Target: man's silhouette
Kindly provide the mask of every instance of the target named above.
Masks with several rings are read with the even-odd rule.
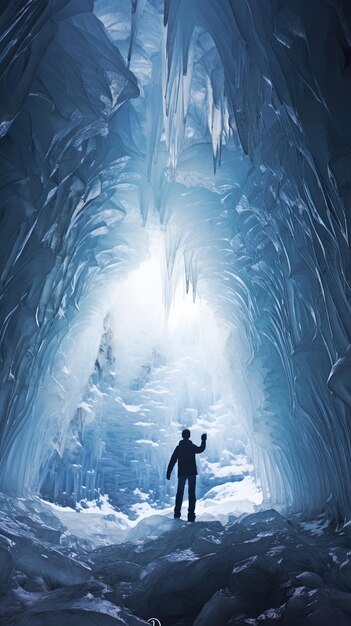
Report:
[[[195,511],[196,497],[195,493],[197,469],[196,464],[195,455],[204,451],[206,447],[207,434],[201,434],[201,446],[196,446],[190,439],[191,431],[185,428],[182,432],[182,438],[172,455],[167,470],[167,479],[170,480],[171,473],[176,462],[178,461],[178,484],[174,512],[174,518],[181,518],[181,509],[186,481],[188,481],[189,504],[188,513],[188,521],[195,521]]]

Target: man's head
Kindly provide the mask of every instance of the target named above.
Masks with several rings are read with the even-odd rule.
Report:
[[[191,434],[189,429],[184,429],[182,432],[182,438],[186,440],[190,439],[190,436]]]

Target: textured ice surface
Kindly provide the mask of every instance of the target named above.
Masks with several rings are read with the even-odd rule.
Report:
[[[350,518],[350,249],[350,5],[344,0],[317,3],[301,1],[217,0],[130,2],[63,0],[46,4],[14,0],[1,10],[2,33],[0,131],[1,135],[0,326],[1,399],[0,484],[6,490],[24,494],[32,490],[75,507],[77,500],[93,500],[106,490],[120,507],[137,513],[151,504],[171,506],[172,486],[162,484],[169,443],[185,416],[195,433],[210,425],[213,447],[204,464],[204,493],[213,487],[206,502],[223,501],[226,478],[220,472],[245,454],[251,457],[262,485],[264,500],[298,510],[324,510],[340,523]],[[3,530],[3,590],[8,588],[14,561],[13,588],[2,614],[24,613],[17,623],[50,623],[47,601],[42,595],[61,585],[79,596],[59,596],[66,613],[84,621],[85,611],[109,624],[123,619],[108,602],[122,603],[145,619],[159,606],[160,618],[210,624],[220,615],[229,623],[331,624],[335,615],[342,624],[350,619],[349,525],[340,539],[321,527],[305,542],[308,527],[293,527],[276,513],[247,516],[226,530],[214,522],[175,528],[150,545],[146,539],[158,531],[149,520],[132,530],[143,546],[131,543],[116,549],[116,570],[121,560],[144,568],[121,567],[109,591],[84,583],[94,565],[89,559],[90,537],[62,537],[63,550],[55,551],[61,526],[46,524],[24,505],[22,519],[10,509]],[[180,280],[189,298],[205,300],[213,315],[227,330],[223,361],[226,365],[226,399],[208,374],[199,348],[172,363],[171,352],[159,352],[126,326],[138,348],[109,357],[117,331],[106,341],[106,314],[126,300],[117,293],[127,276],[146,261],[150,246],[148,231],[161,229],[165,253],[163,270],[165,310],[171,313]],[[125,517],[116,515],[114,542],[126,536]],[[115,520],[100,518],[98,532],[102,544]],[[250,483],[252,468],[239,476]],[[225,517],[234,508],[232,491]],[[105,577],[99,552],[98,576]],[[193,379],[201,384],[194,394]]]
[[[83,496],[94,497],[102,490],[117,495],[122,506],[147,505],[134,492],[135,485],[160,504],[168,502],[172,493],[159,486],[167,455],[168,405],[177,429],[179,413],[190,407],[187,418],[198,429],[212,421],[216,455],[228,423],[234,424],[233,439],[242,442],[237,451],[232,440],[228,453],[250,455],[260,479],[265,500],[299,509],[325,509],[341,519],[350,515],[349,358],[350,345],[349,260],[350,24],[348,2],[320,2],[317,25],[313,3],[291,0],[287,3],[225,0],[187,3],[176,0],[139,2],[100,0],[90,3],[61,0],[36,11],[31,2],[13,2],[1,12],[3,31],[1,126],[2,215],[1,232],[1,450],[0,477],[2,488],[19,492],[41,489],[49,498],[73,504]],[[107,377],[97,385],[96,357],[99,353],[105,315],[118,300],[118,284],[147,258],[150,237],[139,221],[155,230],[158,214],[165,246],[165,306],[170,310],[180,279],[191,296],[205,299],[213,314],[227,329],[226,356],[230,374],[231,397],[219,416],[220,393],[200,405],[194,394],[172,389],[176,368],[162,371],[153,350],[144,358],[127,394],[120,393],[121,376],[106,390]],[[121,435],[123,453],[116,456],[114,440]],[[183,363],[183,375],[195,376]]]
[[[106,544],[93,547],[101,541],[94,517],[71,511],[70,515],[78,518],[86,538],[71,534],[62,522],[63,518],[54,507],[38,501],[1,499],[0,544],[1,572],[0,624],[52,625],[59,620],[78,626],[89,624],[138,626],[154,616],[168,626],[196,625],[209,626],[276,624],[284,626],[302,625],[330,626],[334,614],[341,624],[351,624],[351,594],[350,541],[348,536],[327,524],[324,515],[314,520],[305,520],[300,516],[285,518],[272,509],[248,515],[234,516],[224,525],[217,521],[184,522],[165,515],[154,515],[134,523],[125,541],[115,544],[112,525],[105,536]],[[38,541],[49,530],[57,532],[56,539]],[[82,575],[83,571],[89,572],[89,576]]]
[[[33,83],[18,115],[14,114],[2,146],[4,171],[14,175],[5,189],[4,243],[4,283],[7,298],[1,311],[6,322],[1,343],[4,347],[0,478],[8,491],[40,490],[43,496],[68,505],[106,493],[124,509],[135,505],[135,516],[145,504],[136,488],[150,495],[151,504],[164,505],[174,493],[174,484],[165,486],[160,479],[184,421],[193,425],[193,435],[207,428],[214,444],[208,460],[235,466],[236,455],[251,454],[248,422],[252,421],[253,403],[246,388],[241,389],[251,351],[244,335],[232,327],[237,313],[223,306],[235,292],[230,282],[233,257],[227,238],[230,225],[225,204],[231,172],[236,170],[234,186],[245,177],[248,167],[240,152],[230,152],[218,178],[214,178],[206,125],[198,129],[195,138],[205,142],[204,163],[199,162],[198,151],[190,138],[176,172],[167,163],[167,147],[173,139],[162,136],[162,82],[166,77],[161,42],[163,29],[161,7],[147,2],[133,5],[133,44],[130,65],[142,88],[133,109],[127,101],[139,94],[135,76],[127,69],[121,54],[127,55],[130,3],[97,2],[93,14],[90,6],[66,2],[42,15],[43,22],[54,14],[58,31],[30,78]],[[146,315],[146,299],[152,312],[154,293],[144,287],[133,295],[124,286],[130,286],[135,266],[143,267],[154,240],[139,223],[157,211],[147,222],[151,230],[163,228],[158,240],[164,250],[159,281],[164,289],[158,303],[157,316]],[[190,308],[197,309],[196,293],[208,301],[201,329],[195,324],[179,330],[174,303],[183,297],[183,280]],[[28,4],[21,21],[13,25],[12,37],[20,39],[36,18]],[[201,494],[221,481],[209,465],[204,468]],[[190,80],[185,78],[186,108],[198,119],[195,91],[190,103]],[[173,338],[159,346],[166,309]],[[14,83],[24,68],[14,62],[6,70]],[[30,149],[26,179],[21,158],[28,145]],[[21,208],[16,213],[19,231],[11,218],[14,197]],[[15,3],[3,19],[11,23],[18,7]],[[204,79],[201,63],[197,63],[197,85]],[[250,460],[238,479],[254,471]],[[232,344],[242,360],[230,358]],[[101,23],[105,24],[117,48],[108,36]],[[223,205],[223,216],[218,216],[219,203]],[[168,124],[168,134],[178,132]]]
[[[2,24],[6,29],[7,53],[14,58],[6,63],[4,78],[10,97],[2,101],[4,120],[9,120],[1,148],[2,195],[1,262],[1,282],[4,295],[1,300],[1,332],[2,412],[1,464],[2,484],[10,489],[36,488],[40,482],[39,471],[44,469],[48,450],[60,449],[70,411],[68,397],[73,398],[84,383],[84,371],[94,359],[91,349],[99,344],[98,284],[103,273],[116,272],[116,262],[110,267],[107,249],[121,247],[120,266],[125,256],[122,230],[114,231],[124,211],[113,199],[116,190],[111,182],[111,169],[123,171],[126,153],[117,130],[117,112],[128,99],[138,94],[135,78],[127,69],[121,56],[92,12],[92,4],[65,0],[36,11],[31,3],[13,2],[2,14]],[[75,369],[73,354],[79,362],[80,374]],[[95,337],[89,324],[95,317]],[[84,299],[83,316],[78,315]],[[70,364],[65,361],[70,353]]]

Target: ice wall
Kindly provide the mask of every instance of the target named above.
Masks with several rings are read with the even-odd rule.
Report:
[[[243,150],[251,159],[253,167],[240,191],[242,195],[232,212],[236,271],[250,292],[252,320],[257,331],[254,345],[255,365],[265,376],[265,403],[255,416],[253,434],[261,460],[260,467],[273,500],[286,500],[301,508],[325,507],[341,517],[350,514],[350,481],[348,468],[350,456],[350,401],[348,380],[350,331],[349,232],[350,96],[350,5],[346,2],[318,2],[318,20],[315,3],[290,2],[197,2],[190,13],[185,3],[170,0],[166,3],[167,43],[170,81],[174,68],[187,53],[189,32],[200,26],[211,34],[224,72],[220,90],[218,74],[213,67],[209,75],[216,115],[221,119],[229,118],[230,127],[237,130]],[[211,123],[214,153],[217,159],[218,125]],[[247,308],[242,306],[242,318],[247,318]]]
[[[134,252],[125,250],[131,226],[118,224],[126,211],[117,199],[112,172],[119,171],[123,177],[128,156],[118,129],[124,126],[122,104],[139,94],[135,80],[92,11],[93,3],[61,0],[48,3],[12,2],[2,11],[3,49],[5,53],[2,67],[1,90],[6,96],[1,103],[1,174],[2,178],[1,267],[1,486],[12,490],[37,489],[49,449],[60,449],[64,441],[66,424],[76,409],[77,396],[91,370],[99,344],[104,312],[108,307],[108,279],[123,271],[123,262],[129,266]]]

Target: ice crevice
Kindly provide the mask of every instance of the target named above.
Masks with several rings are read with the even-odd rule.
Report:
[[[0,505],[4,520],[0,522],[2,621],[9,624],[52,624],[51,602],[74,623],[139,624],[155,615],[163,624],[207,626],[222,624],[327,624],[336,611],[341,624],[350,622],[348,531],[351,516],[350,359],[350,278],[351,12],[346,0],[321,0],[317,5],[296,0],[246,0],[130,0],[57,0],[36,2],[15,0],[1,9],[0,106],[1,219],[0,240]],[[192,528],[170,521],[176,483],[163,480],[169,456],[184,426],[190,426],[194,440],[205,430],[210,440],[198,483],[198,523]],[[259,587],[251,607],[248,588]],[[111,554],[111,574],[104,560]]]

